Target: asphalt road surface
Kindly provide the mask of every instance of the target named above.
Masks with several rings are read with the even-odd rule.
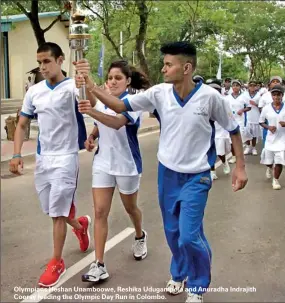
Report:
[[[77,240],[69,227],[64,252],[64,260],[68,269],[59,287],[52,292],[35,292],[34,288],[52,253],[52,226],[50,218],[42,214],[33,182],[34,157],[25,157],[25,168],[23,176],[13,177],[8,172],[7,162],[1,163],[1,194],[2,198],[1,209],[1,302],[18,302],[32,294],[28,299],[32,302],[44,301],[49,302],[99,302],[104,301],[127,302],[183,302],[186,297],[185,293],[175,297],[167,295],[163,290],[169,277],[170,252],[165,240],[157,197],[157,153],[158,132],[143,134],[140,138],[144,167],[139,196],[139,205],[143,213],[144,227],[148,233],[148,255],[146,259],[138,262],[132,258],[131,247],[134,235],[131,223],[116,192],[109,218],[109,233],[105,262],[110,275],[109,279],[103,283],[92,285],[81,282],[81,274],[85,273],[93,259],[93,244],[87,253],[82,254],[79,249]],[[279,191],[272,190],[271,182],[266,180],[264,167],[259,164],[259,156],[246,156],[249,182],[245,190],[237,193],[232,193],[230,177],[223,175],[221,167],[217,171],[220,178],[214,182],[207,205],[205,216],[205,232],[213,250],[212,281],[211,288],[204,298],[204,302],[285,302],[285,273],[284,264],[285,242],[284,230],[285,214],[285,179],[283,175],[280,181],[284,188]],[[80,154],[80,173],[77,197],[79,201],[79,215],[89,214],[92,218],[93,212],[91,189],[91,173],[92,153],[85,152]]]

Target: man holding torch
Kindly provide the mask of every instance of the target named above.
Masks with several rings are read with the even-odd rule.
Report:
[[[21,150],[24,139],[25,129],[30,119],[37,113],[39,130],[38,144],[36,157],[35,184],[43,212],[52,218],[53,226],[53,255],[37,284],[41,287],[51,287],[56,285],[66,270],[62,255],[68,224],[72,226],[73,230],[79,241],[81,251],[85,252],[89,247],[90,238],[89,231],[91,220],[89,216],[85,216],[75,219],[75,193],[77,186],[78,171],[79,167],[78,154],[79,149],[83,149],[86,138],[86,131],[83,116],[79,113],[77,100],[78,92],[73,79],[67,78],[63,75],[61,67],[64,59],[64,55],[61,48],[57,44],[49,42],[41,45],[37,51],[37,60],[42,74],[45,79],[29,89],[24,99],[20,117],[15,134],[14,147],[14,154],[10,162],[10,171],[18,175],[23,167],[23,159],[21,155]],[[82,41],[75,40],[74,25],[71,29],[72,49],[76,45],[79,49],[79,55],[82,51]],[[82,16],[78,17],[82,22]]]

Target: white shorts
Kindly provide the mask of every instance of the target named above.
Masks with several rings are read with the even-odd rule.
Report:
[[[92,188],[101,188],[116,187],[116,184],[120,193],[128,195],[132,194],[138,191],[139,188],[141,175],[127,176],[117,176],[111,175],[107,173],[97,169],[93,169],[92,180]]]
[[[284,166],[285,166],[285,151],[272,151],[264,149],[263,148],[261,155],[261,161],[260,163],[265,165],[280,164]]]
[[[229,138],[215,138],[216,153],[221,156],[225,155],[231,151],[231,142]]]
[[[252,136],[247,130],[246,127],[241,127],[240,125],[240,131],[241,135],[242,143],[245,143],[247,141],[252,140],[253,137]]]
[[[78,154],[68,154],[70,155],[50,156],[36,155],[35,184],[36,189],[38,193],[43,212],[51,217],[57,217],[61,216],[68,217],[69,215],[72,203],[75,203],[75,195],[77,184],[78,170],[79,166],[78,159]]]
[[[260,138],[261,136],[261,132],[260,125],[258,124],[256,124],[248,122],[246,128],[247,133],[251,135],[254,138]]]

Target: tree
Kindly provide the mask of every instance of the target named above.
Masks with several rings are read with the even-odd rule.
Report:
[[[284,48],[285,39],[285,15],[283,6],[279,7],[275,3],[257,1],[253,2],[209,1],[180,1],[178,6],[178,1],[156,1],[98,0],[91,3],[95,12],[100,13],[101,19],[97,15],[90,24],[90,28],[95,28],[94,39],[90,44],[88,55],[94,64],[93,74],[98,66],[98,58],[101,41],[100,33],[108,28],[109,39],[105,34],[105,66],[120,56],[119,45],[120,30],[124,32],[124,58],[131,61],[135,50],[135,65],[143,70],[147,69],[142,65],[146,64],[152,84],[163,81],[161,73],[162,61],[160,50],[161,45],[170,41],[184,40],[193,42],[197,45],[198,57],[197,72],[207,78],[215,76],[218,68],[219,58],[219,53],[222,49],[223,56],[222,65],[222,76],[228,76],[240,78],[245,81],[250,77],[266,80],[273,71],[282,71],[281,64],[285,66]],[[140,44],[141,52],[145,57],[145,62],[139,59],[137,43],[140,26],[144,23],[144,33]],[[245,59],[251,57],[251,75],[245,64]],[[143,12],[147,13],[147,19],[140,18]],[[139,12],[138,5],[145,5]]]
[[[127,43],[135,41],[135,48],[137,56],[139,60],[140,66],[146,75],[149,74],[147,61],[145,57],[144,48],[147,30],[149,9],[146,0],[131,1],[117,0],[101,0],[93,1],[83,0],[80,4],[91,12],[93,16],[88,15],[91,20],[100,22],[102,27],[102,33],[110,43],[118,58],[122,58],[120,51],[120,43],[119,39],[120,31],[124,32],[123,39],[124,50]],[[133,20],[139,18],[139,22]],[[133,25],[136,24],[136,27]]]
[[[240,2],[237,7],[236,3],[226,1],[221,4],[218,4],[226,16],[231,16],[231,20],[224,25],[222,32],[225,37],[225,49],[235,55],[249,56],[251,63],[249,79],[258,78],[264,80],[270,77],[272,66],[278,62],[281,63],[284,54],[285,40],[285,8],[277,6],[276,3],[258,1],[254,3],[254,11],[252,8],[252,2]]]
[[[122,58],[120,54],[119,45],[120,44],[116,43],[115,39],[111,33],[110,28],[111,21],[114,17],[115,12],[117,4],[116,1],[112,2],[108,0],[103,0],[105,1],[82,1],[81,5],[87,9],[89,10],[92,15],[89,15],[89,18],[94,21],[98,20],[101,24],[102,28],[102,33],[107,39],[111,44],[114,50],[119,58]]]
[[[148,21],[149,10],[146,4],[146,0],[137,0],[136,2],[136,6],[138,11],[138,15],[140,19],[139,31],[136,37],[136,50],[140,65],[144,73],[148,76],[149,76],[149,71],[147,62],[145,57],[144,50],[144,43],[145,45],[147,31]]]
[[[17,14],[22,13],[26,15],[30,22],[34,32],[38,45],[40,45],[45,42],[45,33],[53,27],[57,22],[61,20],[63,14],[69,10],[70,10],[69,2],[66,0],[61,1],[61,0],[50,1],[36,0],[27,0],[23,1],[13,0],[4,0],[3,11],[6,15],[13,14]],[[42,29],[40,24],[38,14],[41,12],[52,11],[55,10],[60,10],[60,15],[53,20],[51,24],[44,29]]]

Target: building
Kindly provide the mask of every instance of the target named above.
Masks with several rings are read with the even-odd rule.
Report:
[[[9,98],[14,99],[23,99],[25,92],[25,84],[29,76],[33,76],[33,74],[27,74],[39,66],[36,59],[37,42],[29,20],[24,14],[1,17],[1,98],[5,99]],[[52,28],[44,34],[47,42],[53,42],[59,44],[62,48],[66,56],[63,66],[63,70],[69,70],[69,61],[70,54],[68,37],[69,29],[69,20],[68,16],[62,16],[60,21],[56,22]],[[43,29],[50,25],[55,18],[59,16],[61,12],[46,12],[44,13],[39,13],[39,19],[42,29]]]

